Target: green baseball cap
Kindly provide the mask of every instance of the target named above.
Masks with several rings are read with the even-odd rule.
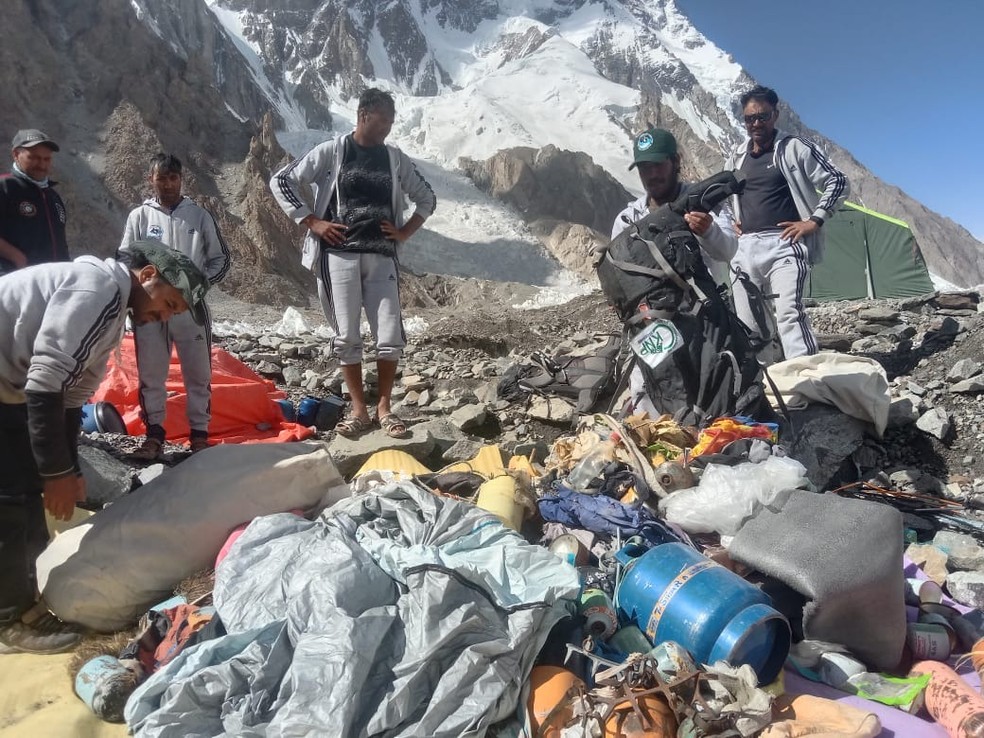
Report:
[[[149,263],[154,265],[165,280],[180,291],[188,305],[190,313],[197,324],[204,325],[208,322],[205,301],[205,297],[210,285],[203,273],[186,255],[152,240],[138,240],[128,245],[120,256],[126,260],[126,256],[141,256]]]
[[[633,148],[634,160],[628,169],[632,169],[639,163],[646,162],[659,163],[677,154],[677,143],[673,135],[668,130],[657,128],[650,128],[637,136],[634,141]]]

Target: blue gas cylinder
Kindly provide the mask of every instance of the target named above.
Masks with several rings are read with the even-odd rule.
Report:
[[[736,667],[748,663],[756,672],[762,685],[770,683],[777,677],[788,654],[791,638],[790,627],[784,616],[772,607],[770,598],[760,590],[729,570],[680,542],[661,544],[648,550],[634,545],[625,547],[615,555],[625,566],[616,594],[616,605],[620,615],[626,620],[636,623],[654,645],[672,640],[687,649],[699,663],[709,664],[722,660]]]

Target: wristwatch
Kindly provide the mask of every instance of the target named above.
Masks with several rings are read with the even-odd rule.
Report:
[[[818,227],[822,227],[824,224],[824,220],[818,216],[812,215],[808,219],[814,222]]]

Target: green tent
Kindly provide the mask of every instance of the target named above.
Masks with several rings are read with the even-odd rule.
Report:
[[[935,290],[913,232],[905,222],[848,202],[823,227],[826,245],[822,261],[811,270],[808,296],[821,301],[866,298],[898,298],[922,295]]]

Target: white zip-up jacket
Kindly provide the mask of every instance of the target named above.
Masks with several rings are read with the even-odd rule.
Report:
[[[132,210],[128,216],[119,250],[125,252],[130,244],[138,240],[155,240],[188,256],[206,277],[210,284],[215,284],[225,278],[230,266],[230,252],[218,229],[214,217],[205,209],[185,195],[170,213],[153,198],[145,200],[143,204]]]
[[[350,133],[318,145],[280,170],[271,178],[270,189],[275,199],[287,215],[298,224],[307,216],[313,214],[319,219],[324,218],[331,200],[336,197],[337,183],[344,156],[344,142],[352,137]],[[418,171],[411,158],[395,146],[385,144],[389,155],[392,184],[391,204],[396,227],[401,227],[406,220],[404,195],[415,205],[414,213],[426,220],[436,209],[436,196],[431,187]],[[320,251],[320,239],[308,230],[302,249],[302,264],[309,269],[313,269]],[[306,187],[310,188],[314,196],[313,208],[303,194]]]
[[[113,259],[101,260],[91,256],[82,256],[72,262],[44,264],[18,270],[0,279],[0,390],[0,403],[21,404],[26,401],[26,392],[63,393],[65,408],[80,408],[102,382],[109,355],[118,344],[123,332],[131,288],[131,273],[126,265]]]
[[[723,214],[720,207],[712,214],[713,222],[710,228],[704,236],[695,236],[701,248],[706,265],[715,281],[722,284],[727,284],[729,280],[729,262],[737,252],[738,240],[731,218]],[[633,201],[617,216],[613,224],[611,238],[615,238],[629,225],[625,219],[633,223],[641,219],[650,213],[648,202],[648,194],[644,194],[639,198]],[[684,194],[690,190],[692,183],[680,183],[680,194]]]
[[[806,139],[776,130],[773,151],[773,162],[779,169],[788,185],[800,218],[805,220],[813,215],[825,222],[833,216],[837,209],[848,198],[850,187],[846,175],[834,166],[816,144]],[[804,238],[811,264],[818,263],[823,257],[823,228]],[[748,140],[731,152],[725,163],[725,169],[739,170],[748,154]],[[726,214],[741,223],[740,195],[731,197]]]

